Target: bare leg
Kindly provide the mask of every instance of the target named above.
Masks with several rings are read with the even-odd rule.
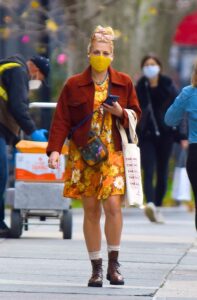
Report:
[[[115,195],[117,196],[110,196],[107,200],[103,202],[103,206],[105,214],[106,219],[105,220],[105,232],[107,243],[108,245],[112,245],[116,246],[120,245],[121,236],[122,230],[122,220],[121,201],[121,196]]]
[[[101,230],[100,226],[101,210],[101,202],[96,199],[92,197],[93,198],[87,198],[83,199],[84,219],[83,227],[84,235],[88,252],[91,252],[100,251],[101,247]]]

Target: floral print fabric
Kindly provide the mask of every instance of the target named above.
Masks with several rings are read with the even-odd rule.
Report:
[[[69,198],[80,199],[87,197],[95,197],[100,200],[106,199],[112,195],[123,195],[125,191],[125,186],[124,165],[122,151],[115,151],[112,136],[112,119],[110,113],[105,112],[104,122],[102,132],[101,130],[103,115],[103,110],[100,106],[107,96],[108,90],[108,79],[101,85],[95,85],[94,110],[99,110],[94,113],[92,120],[91,129],[93,130],[99,135],[108,149],[109,154],[108,159],[93,167],[89,167],[83,160],[76,146],[71,139],[70,141],[68,158],[66,167],[65,176],[64,196]]]

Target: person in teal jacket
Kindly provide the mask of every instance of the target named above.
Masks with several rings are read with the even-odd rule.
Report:
[[[186,166],[187,171],[192,187],[194,195],[195,201],[195,212],[196,210],[195,219],[195,225],[197,231],[197,60],[194,65],[193,72],[191,78],[191,85],[184,87],[173,103],[168,109],[166,113],[164,118],[165,122],[168,126],[175,126],[179,125],[183,118],[186,112],[188,120],[188,140],[189,144],[188,155]]]

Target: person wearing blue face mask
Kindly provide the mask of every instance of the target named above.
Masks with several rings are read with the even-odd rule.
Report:
[[[15,55],[15,56],[0,60],[0,237],[6,238],[10,236],[10,231],[4,220],[5,214],[4,199],[8,174],[8,168],[7,145],[15,145],[19,139],[18,136],[21,128],[33,141],[48,141],[46,136],[47,130],[43,129],[37,129],[35,124],[30,115],[28,109],[28,95],[29,89],[39,88],[41,82],[45,80],[49,73],[49,61],[47,58],[37,55],[32,57],[26,62],[21,56]]]
[[[171,105],[177,94],[176,88],[171,79],[161,73],[162,69],[161,61],[154,55],[151,54],[144,57],[141,62],[142,76],[137,83],[136,90],[142,112],[142,116],[137,128],[141,153],[141,160],[144,173],[144,192],[147,203],[145,207],[145,213],[151,222],[164,223],[164,220],[159,208],[162,206],[162,202],[166,192],[167,185],[168,165],[174,140],[174,134],[173,129],[164,123],[164,116],[167,109]]]

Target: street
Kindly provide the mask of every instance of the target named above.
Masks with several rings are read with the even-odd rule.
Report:
[[[0,239],[0,300],[26,300],[51,299],[58,300],[91,299],[144,300],[164,300],[168,299],[185,300],[197,299],[197,247],[196,232],[194,226],[194,215],[183,207],[176,208],[163,208],[162,212],[166,220],[165,224],[149,223],[142,210],[134,208],[123,210],[124,216],[124,224],[120,256],[121,270],[125,278],[125,286],[110,286],[105,278],[103,288],[88,288],[87,283],[91,273],[90,264],[83,239],[83,233],[82,226],[83,218],[81,209],[73,209],[73,240],[63,240],[59,227],[58,220],[47,221],[30,226],[29,231],[25,231],[20,239]],[[102,249],[104,261],[104,274],[106,274],[107,262],[106,244],[103,236],[103,244]],[[9,211],[7,217],[9,221]],[[104,219],[102,217],[102,226]]]

